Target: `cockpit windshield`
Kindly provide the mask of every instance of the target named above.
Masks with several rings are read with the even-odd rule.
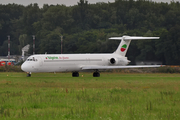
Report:
[[[39,61],[33,57],[34,58],[29,58],[25,61]]]
[[[27,59],[27,61],[32,61],[32,59]]]

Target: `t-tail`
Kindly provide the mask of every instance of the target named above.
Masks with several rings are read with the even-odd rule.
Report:
[[[129,47],[131,40],[135,40],[150,39],[159,39],[159,37],[144,37],[130,36],[125,36],[121,37],[112,37],[108,39],[120,40],[121,40],[121,41],[117,49],[113,54],[117,54],[123,56],[125,56]]]

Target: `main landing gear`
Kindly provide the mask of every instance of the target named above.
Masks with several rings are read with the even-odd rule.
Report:
[[[93,74],[93,77],[100,77],[100,73],[97,71],[96,70]],[[72,72],[72,77],[79,77],[79,73],[77,72]]]
[[[79,77],[79,73],[77,72],[72,72],[72,77]]]
[[[93,73],[93,77],[100,77],[100,73],[97,71]]]

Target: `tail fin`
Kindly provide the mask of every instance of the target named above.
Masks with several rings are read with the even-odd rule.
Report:
[[[108,39],[121,40],[122,40],[119,45],[117,49],[114,53],[115,54],[122,55],[120,56],[125,56],[129,47],[131,40],[135,40],[148,39],[159,39],[159,37],[143,37],[129,36],[125,36],[121,37],[112,37]]]

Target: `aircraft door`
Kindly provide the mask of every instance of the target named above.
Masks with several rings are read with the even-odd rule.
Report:
[[[37,59],[39,66],[42,66],[43,65],[43,61],[41,57],[37,57]]]

